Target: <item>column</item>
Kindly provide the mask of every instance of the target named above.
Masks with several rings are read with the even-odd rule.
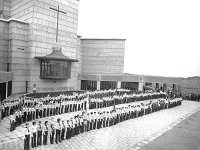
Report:
[[[143,82],[139,82],[138,85],[138,91],[143,91]]]
[[[7,100],[8,92],[8,80],[6,83],[6,98]]]
[[[138,91],[143,91],[143,87],[144,83],[143,76],[140,76],[139,78],[138,87]]]
[[[117,88],[120,89],[121,87],[121,81],[117,81]]]
[[[97,90],[100,90],[100,81],[97,81]]]

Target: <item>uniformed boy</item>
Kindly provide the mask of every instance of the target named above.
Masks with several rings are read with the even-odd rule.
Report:
[[[53,124],[51,124],[50,129],[50,143],[53,144],[54,144],[54,141],[55,129]]]
[[[31,134],[30,127],[29,129],[29,124],[27,123],[25,124],[25,128],[24,135],[25,133],[24,140],[24,150],[30,150],[30,139],[32,135]]]
[[[12,113],[11,112],[10,119],[10,131],[14,131],[15,127],[15,115]]]
[[[48,125],[48,121],[45,121],[45,125],[43,127],[43,145],[47,145],[48,133],[49,128]]]
[[[37,145],[36,140],[37,126],[35,121],[33,122],[32,123],[31,131],[32,133],[31,144],[32,148],[36,147]]]
[[[61,128],[60,118],[58,118],[57,121],[55,128],[56,130],[56,140],[55,141],[57,145],[59,140],[60,143],[61,141],[61,132],[62,126]]]
[[[43,129],[41,121],[39,121],[39,125],[37,127],[37,146],[42,145],[42,139]]]
[[[61,129],[62,127],[61,132],[61,140],[65,140],[65,138],[66,126],[64,120],[62,120]]]

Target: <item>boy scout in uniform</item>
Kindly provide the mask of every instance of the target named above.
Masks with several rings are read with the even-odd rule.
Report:
[[[64,120],[62,120],[61,129],[62,127],[61,132],[61,140],[65,140],[65,135],[66,129]]]
[[[36,147],[37,145],[36,141],[37,127],[35,120],[33,123],[32,121],[31,134],[32,132],[31,144],[32,148]]]
[[[39,125],[37,127],[37,146],[42,145],[42,140],[43,128],[41,122],[42,121],[39,121]]]
[[[60,143],[61,141],[61,131],[62,127],[61,126],[60,120],[58,117],[57,121],[55,129],[56,129],[56,138],[55,141],[57,145],[59,140]]]
[[[32,135],[31,134],[30,127],[29,129],[29,125],[30,124],[26,123],[25,128],[24,135],[25,133],[24,140],[24,150],[30,150],[30,139]]]
[[[48,133],[49,128],[48,127],[48,121],[45,121],[45,125],[43,127],[43,145],[47,145]]]
[[[53,144],[54,144],[54,141],[55,129],[53,124],[51,124],[50,129],[50,143]]]

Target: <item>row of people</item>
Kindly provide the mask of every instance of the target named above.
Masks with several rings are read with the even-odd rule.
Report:
[[[11,125],[10,127],[10,131],[13,131],[15,128],[23,123],[37,119],[45,117],[53,116],[70,112],[78,111],[82,111],[86,109],[86,104],[88,103],[68,103],[62,102],[61,104],[57,103],[51,103],[47,105],[39,104],[35,105],[37,106],[27,107],[26,105],[21,109],[23,110],[18,110],[14,112],[11,113],[10,120]]]
[[[184,100],[198,101],[200,101],[200,92],[199,94],[197,93],[189,93],[183,92],[182,97]]]
[[[177,105],[181,105],[181,99],[170,100],[163,99],[159,100],[151,101],[144,103],[136,103],[131,105],[127,105],[127,107],[117,108],[114,110],[101,111],[101,108],[97,111],[91,112],[84,112],[80,115],[77,115],[69,119],[65,119],[61,121],[58,117],[57,122],[54,126],[54,124],[48,125],[47,121],[46,120],[43,126],[39,120],[39,122],[37,126],[35,121],[34,123],[33,121],[33,125],[29,127],[27,122],[25,129],[24,146],[24,150],[29,150],[30,146],[33,148],[42,145],[47,145],[48,143],[52,144],[62,142],[62,140],[68,139],[84,132],[87,132],[91,130],[98,129],[115,125],[123,121],[135,118],[152,113],[153,112],[177,106]]]
[[[15,115],[21,117],[19,118],[23,118],[22,122],[31,121],[35,118],[38,119],[38,115],[40,118],[52,115],[56,115],[58,114],[71,112],[83,110],[87,109],[87,105],[91,108],[89,109],[107,107],[119,104],[148,99],[165,97],[165,93],[146,93],[134,94],[129,92],[131,91],[128,90],[118,89],[116,93],[116,90],[99,91],[89,92],[77,94],[78,93],[74,93],[74,95],[62,95],[55,97],[51,97],[47,96],[46,98],[35,99],[25,98],[23,100],[17,99],[15,105],[10,105],[9,101],[5,102],[2,106],[2,117],[5,117],[9,115],[17,110],[22,110],[16,112]],[[114,91],[115,91],[115,95],[111,97],[94,98],[90,98],[90,96],[86,97],[87,94],[92,95],[101,94],[114,93]]]
[[[108,97],[96,98],[90,98],[90,104],[89,108],[92,109],[107,107],[120,104],[129,103],[137,101],[142,101],[151,99],[166,98],[166,93],[164,92],[156,92],[152,93],[142,93],[138,94],[130,93],[129,94],[125,93],[118,95],[117,94],[113,96]]]

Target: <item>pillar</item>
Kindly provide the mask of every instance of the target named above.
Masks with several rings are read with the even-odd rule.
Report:
[[[121,87],[121,81],[118,81],[117,84],[117,88],[120,89]]]
[[[7,96],[8,92],[8,80],[6,83],[6,100],[7,98],[8,94]]]
[[[97,81],[97,90],[100,90],[100,81]]]
[[[144,83],[143,80],[143,76],[140,76],[139,79],[138,87],[138,91],[143,91],[143,87]]]
[[[36,84],[33,84],[33,93],[36,93]]]
[[[138,89],[138,91],[143,91],[143,82],[139,82]]]

